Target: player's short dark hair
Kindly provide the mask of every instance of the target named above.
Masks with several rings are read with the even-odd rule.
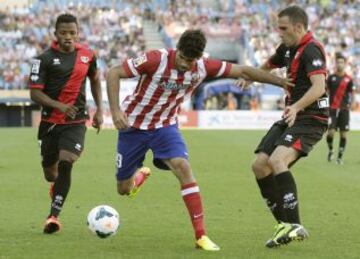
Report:
[[[177,49],[181,51],[183,55],[189,58],[198,58],[202,57],[206,44],[207,40],[204,34],[201,30],[186,30],[181,36],[177,44]]]
[[[305,11],[305,10],[300,7],[296,5],[292,5],[282,10],[278,13],[278,16],[279,18],[285,16],[289,17],[289,21],[290,20],[292,24],[299,23],[301,23],[307,31],[308,27],[308,16]]]
[[[341,53],[340,52],[336,52],[335,54],[335,58],[336,60],[339,59],[343,59],[345,62],[346,60],[345,56]]]
[[[66,13],[64,14],[62,14],[58,16],[55,24],[55,28],[57,31],[59,24],[64,23],[75,23],[77,26],[78,28],[78,23],[77,19],[74,15]]]

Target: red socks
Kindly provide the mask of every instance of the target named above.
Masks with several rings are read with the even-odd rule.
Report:
[[[195,234],[196,239],[202,238],[200,237],[205,234],[204,220],[203,209],[201,200],[200,191],[198,186],[195,182],[193,183],[187,184],[183,186],[182,185],[181,192],[182,196],[189,213],[192,223]]]

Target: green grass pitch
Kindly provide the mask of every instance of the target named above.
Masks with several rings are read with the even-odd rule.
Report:
[[[193,234],[189,218],[181,197],[177,181],[171,173],[155,169],[152,165],[150,152],[145,163],[151,167],[153,174],[134,200],[116,195],[115,162],[116,130],[104,130],[98,136],[92,129],[87,132],[85,151],[74,167],[71,190],[60,218],[63,225],[62,231],[52,236],[42,234],[42,227],[49,210],[48,184],[43,178],[40,165],[40,156],[36,138],[36,129],[0,129],[0,259],[25,258],[98,258],[295,258],[359,258],[360,244],[360,140],[360,132],[350,132],[344,165],[340,166],[326,161],[327,150],[325,140],[318,144],[308,158],[300,161],[292,170],[297,180],[302,220],[310,234],[310,239],[301,243],[294,242],[287,246],[271,250],[264,247],[264,243],[272,235],[274,222],[261,197],[250,168],[253,157],[253,150],[265,131],[210,131],[192,130],[182,131],[188,145],[191,164],[201,190],[204,206],[208,234],[221,248],[220,252],[214,253],[194,250]],[[118,210],[121,218],[121,226],[116,236],[103,240],[91,234],[86,225],[86,217],[91,208],[101,204],[108,204]]]

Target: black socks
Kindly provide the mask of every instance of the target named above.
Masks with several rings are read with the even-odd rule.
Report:
[[[67,195],[69,191],[71,182],[71,177],[72,163],[68,161],[59,161],[58,166],[58,176],[54,184],[53,192],[53,196],[51,205],[51,209],[50,216],[58,216],[60,212],[65,201]]]
[[[294,179],[290,171],[286,171],[284,172],[279,174],[275,176],[275,179],[278,185],[279,191],[279,193],[282,199],[283,203],[283,207],[287,218],[287,222],[292,223],[296,223],[300,224],[299,207],[298,203],[297,190],[296,184]]]
[[[273,215],[278,222],[283,221],[281,222],[285,222],[287,221],[285,212],[283,208],[282,198],[279,194],[279,190],[278,185],[273,174],[271,174],[261,179],[256,179],[261,192],[262,197],[264,198],[266,202],[268,207],[271,211]]]

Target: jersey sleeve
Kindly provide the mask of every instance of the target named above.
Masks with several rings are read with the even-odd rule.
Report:
[[[88,72],[87,75],[90,76],[94,75],[96,73],[97,69],[97,59],[94,53],[93,56],[93,57],[89,66]]]
[[[284,44],[280,44],[282,45],[279,45],[274,54],[267,60],[267,64],[272,68],[281,68],[285,66],[285,61],[286,47]]]
[[[231,69],[232,64],[224,61],[213,59],[204,59],[204,63],[207,75],[207,78],[226,77],[229,73]]]
[[[135,58],[131,58],[126,60],[122,65],[123,68],[129,77],[135,77],[139,76],[143,74],[154,74],[158,67],[161,61],[161,52],[157,50],[153,50],[153,51],[146,52],[145,54],[138,56]]]
[[[348,91],[350,92],[354,92],[356,90],[356,86],[354,84],[352,79],[350,77],[350,80],[348,84]]]
[[[309,44],[304,51],[303,57],[304,57],[305,70],[308,77],[310,78],[310,76],[317,74],[322,74],[326,75],[326,63],[325,58],[322,52],[319,48],[319,47],[314,44]]]
[[[31,68],[29,80],[29,88],[32,89],[44,89],[47,71],[46,60],[43,55],[41,55],[31,60]]]

